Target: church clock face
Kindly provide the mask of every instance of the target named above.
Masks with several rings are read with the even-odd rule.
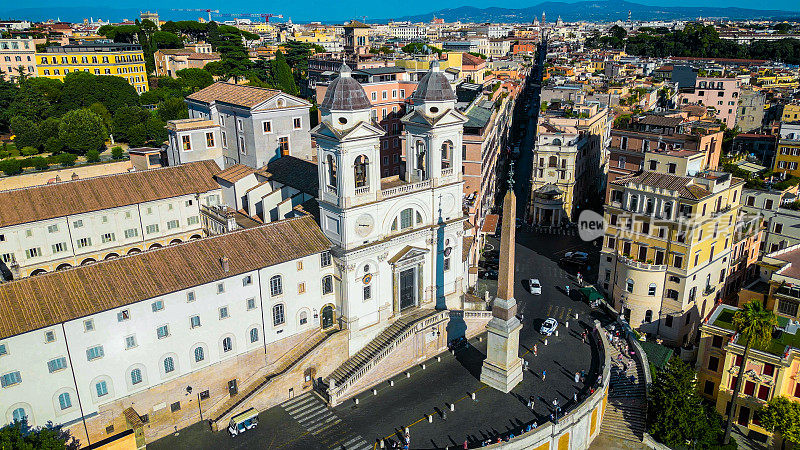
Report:
[[[356,220],[355,226],[356,228],[356,232],[359,236],[364,237],[368,235],[372,232],[374,225],[374,220],[372,216],[368,214],[361,214]]]

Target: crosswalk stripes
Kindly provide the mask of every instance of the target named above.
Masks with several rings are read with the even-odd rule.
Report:
[[[284,402],[281,406],[288,414],[313,435],[319,438],[324,445],[332,449],[359,450],[366,450],[372,448],[360,435],[356,433],[348,426],[317,396],[312,391]]]

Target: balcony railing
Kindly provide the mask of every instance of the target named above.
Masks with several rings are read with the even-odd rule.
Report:
[[[666,265],[660,264],[661,265],[646,263],[633,260],[635,259],[630,258],[620,255],[618,260],[622,263],[632,267],[644,270],[653,271],[665,271],[667,267]]]
[[[368,193],[369,191],[369,186],[362,186],[364,187],[359,187],[355,189],[355,194],[358,195],[363,195]]]
[[[454,171],[453,167],[449,168],[442,169],[441,174],[442,177],[447,177],[453,175]]]
[[[431,180],[430,179],[422,181],[415,183],[407,184],[387,189],[381,191],[382,198],[389,198],[424,189],[430,188],[431,184]]]
[[[325,192],[328,193],[335,195],[337,194],[337,188],[334,186],[329,185],[325,185]]]

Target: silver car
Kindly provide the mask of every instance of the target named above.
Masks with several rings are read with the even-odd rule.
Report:
[[[536,295],[541,295],[542,291],[542,288],[539,280],[537,279],[530,279],[529,282],[529,290],[531,294]]]
[[[549,318],[545,320],[540,329],[540,334],[547,336],[551,336],[555,331],[558,325],[557,320],[553,318]]]

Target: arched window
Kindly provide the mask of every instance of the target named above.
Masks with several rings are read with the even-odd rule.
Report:
[[[652,317],[653,313],[652,310],[647,310],[645,313],[644,321],[645,323],[649,323],[652,322]]]
[[[60,408],[63,410],[70,408],[72,405],[70,396],[68,392],[67,392],[60,394],[58,397]]]
[[[204,351],[203,347],[196,347],[194,351],[194,357],[196,362],[200,362],[204,360]]]
[[[441,165],[442,169],[447,169],[452,167],[453,147],[452,142],[448,140],[443,143],[441,147]]]
[[[331,275],[327,275],[322,278],[322,294],[329,294],[333,292],[333,280]]]
[[[280,275],[276,275],[270,278],[270,290],[271,296],[277,296],[282,294],[282,279]]]
[[[557,138],[556,138],[552,140],[552,145],[556,145],[558,146],[562,145],[562,143],[561,139]]]
[[[548,160],[548,167],[552,167],[553,168],[557,167],[558,159],[556,156],[550,156]]]
[[[330,153],[327,157],[327,182],[328,186],[336,188],[337,184],[337,170],[335,158]]]
[[[233,350],[233,346],[231,337],[225,337],[222,341],[223,352],[229,352]]]
[[[627,292],[632,293],[633,291],[634,286],[634,282],[633,279],[628,278],[626,282],[626,288]]]
[[[655,296],[657,287],[656,283],[650,283],[648,287],[648,295],[651,296]]]
[[[167,373],[171,373],[175,369],[174,365],[174,361],[172,357],[166,357],[163,362],[164,366],[164,372]]]
[[[254,343],[258,341],[259,340],[259,336],[258,329],[256,328],[252,328],[250,331],[250,339],[251,343]]]
[[[15,422],[22,422],[23,420],[27,420],[28,416],[27,413],[24,408],[20,407],[15,409],[14,409],[12,413],[12,417]]]
[[[417,175],[420,180],[426,180],[426,170],[425,155],[426,153],[425,144],[421,139],[416,142],[415,169],[417,170]]]
[[[307,322],[307,313],[304,311],[302,311],[299,316],[299,323],[301,326],[306,324]]]
[[[134,385],[138,384],[142,382],[142,377],[141,370],[138,368],[131,370],[130,375],[131,383]]]
[[[356,188],[367,187],[369,184],[368,170],[369,160],[365,155],[361,155],[356,158],[354,167],[355,185]]]
[[[284,308],[284,304],[278,304],[273,307],[273,324],[276,326],[284,323],[285,321]]]

